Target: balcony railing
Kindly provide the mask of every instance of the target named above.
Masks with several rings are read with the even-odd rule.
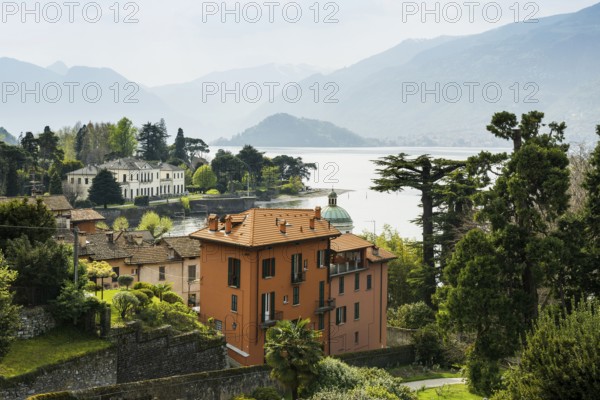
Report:
[[[336,307],[336,300],[337,299],[334,298],[330,299],[321,299],[316,301],[316,307],[315,314],[322,314],[326,312],[334,310]]]
[[[292,272],[292,276],[291,278],[292,284],[298,284],[302,283],[306,281],[306,273],[303,271]]]
[[[364,261],[353,260],[355,261],[348,261],[344,263],[332,264],[330,266],[330,275],[337,275],[349,273],[366,269]]]
[[[283,320],[283,312],[281,311],[275,311],[275,312],[268,316],[263,316],[263,320],[261,323],[261,328],[263,329],[267,329],[272,326],[273,326],[279,321]]]

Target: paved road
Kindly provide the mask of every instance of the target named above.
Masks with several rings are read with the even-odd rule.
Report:
[[[440,387],[445,385],[449,385],[460,384],[465,383],[464,378],[441,378],[439,379],[433,379],[410,382],[404,383],[405,386],[407,386],[413,390],[417,390],[424,386],[427,388],[431,388]]]

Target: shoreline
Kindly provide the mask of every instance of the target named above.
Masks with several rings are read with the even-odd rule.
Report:
[[[306,198],[327,197],[331,191],[330,189],[315,189],[306,192],[302,192],[297,195],[282,195],[277,198],[273,199],[269,201],[256,201],[255,205],[260,207],[265,206],[271,204],[292,202]],[[339,195],[353,191],[354,190],[342,189],[335,189],[336,193]]]

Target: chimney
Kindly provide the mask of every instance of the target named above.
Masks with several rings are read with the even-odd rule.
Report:
[[[134,238],[135,243],[139,246],[141,246],[143,243],[143,235],[135,235]]]
[[[110,243],[113,243],[114,239],[114,232],[110,231],[106,232],[107,241]]]
[[[208,223],[209,229],[211,232],[215,232],[218,231],[218,218],[216,214],[211,214],[208,219]]]
[[[311,219],[310,217],[309,225],[311,230],[315,230],[315,225],[316,217],[312,217]]]
[[[226,234],[230,234],[232,230],[232,217],[231,215],[227,215],[225,221],[225,232]]]
[[[373,246],[372,253],[375,256],[379,256],[379,247],[375,246]]]
[[[281,233],[286,234],[286,229],[287,221],[285,219],[281,219],[280,221],[279,219],[279,229]]]
[[[80,248],[85,248],[87,244],[87,234],[84,232],[79,232],[78,235],[78,244]]]
[[[318,221],[319,220],[322,218],[321,211],[322,210],[320,206],[317,206],[315,209],[315,217]]]

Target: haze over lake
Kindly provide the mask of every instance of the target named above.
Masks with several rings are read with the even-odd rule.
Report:
[[[405,147],[351,148],[315,148],[257,147],[270,158],[283,154],[295,157],[302,157],[303,161],[316,163],[318,168],[306,185],[312,188],[350,190],[338,197],[338,205],[346,209],[354,220],[354,233],[360,234],[364,230],[380,232],[386,223],[398,230],[404,238],[420,238],[421,228],[411,222],[420,215],[421,210],[419,206],[420,196],[416,190],[408,190],[398,193],[381,193],[370,190],[372,180],[378,177],[372,160],[393,154],[405,153],[413,157],[428,154],[435,158],[446,158],[456,160],[465,159],[484,150],[495,152],[511,151],[510,149],[492,148],[483,149],[471,148],[427,148]],[[328,203],[327,196],[305,198],[292,201],[277,201],[270,203],[257,203],[262,207],[289,208],[313,208],[317,206],[325,207]],[[181,226],[180,221],[175,220],[176,228],[172,234],[188,234],[198,229],[199,220],[187,220]],[[236,154],[242,147],[220,147]],[[217,153],[218,147],[212,147],[211,154]]]

